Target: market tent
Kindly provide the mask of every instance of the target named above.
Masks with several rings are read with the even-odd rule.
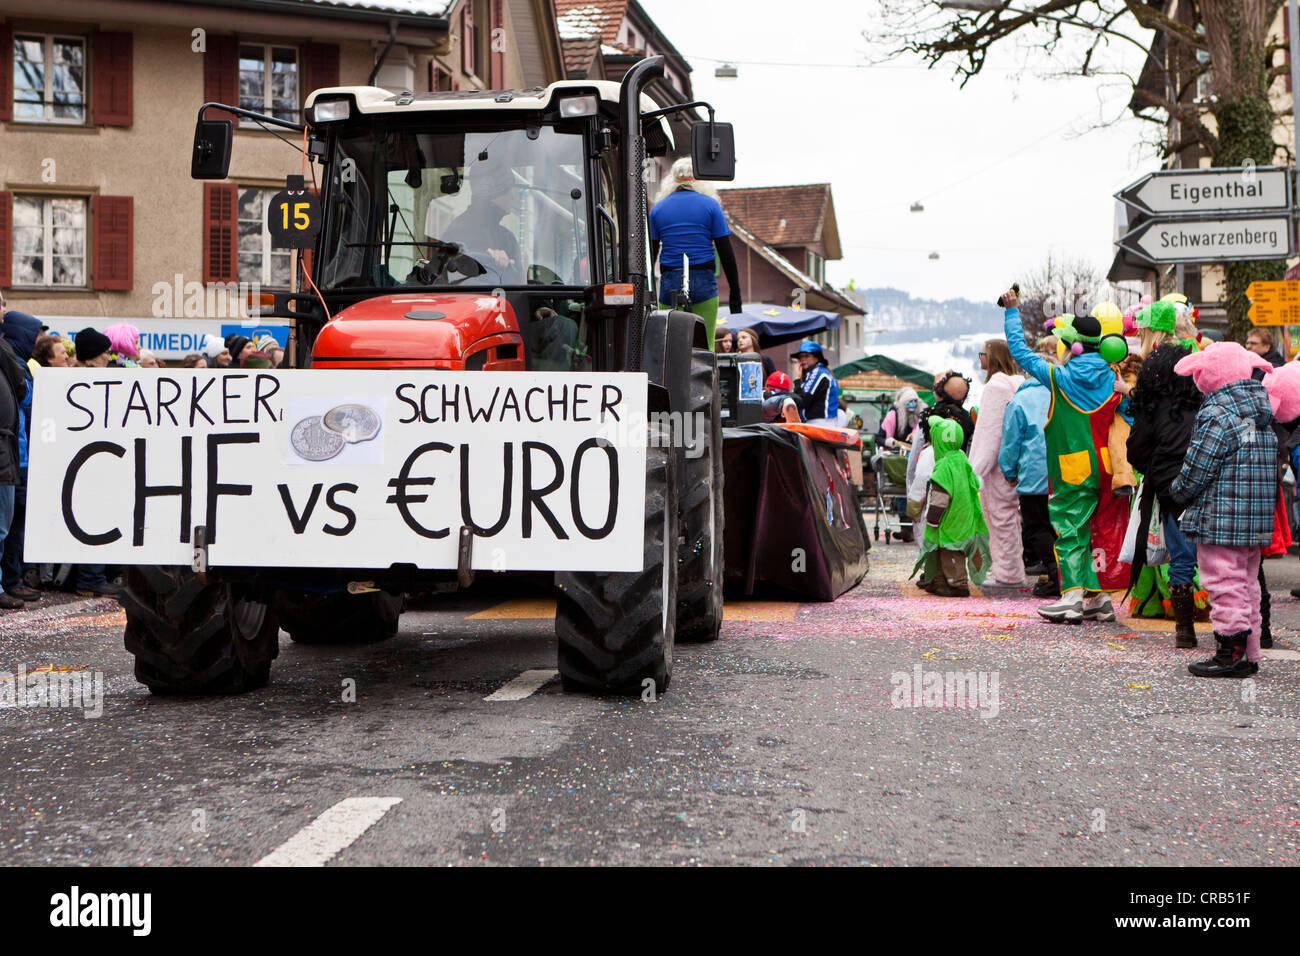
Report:
[[[895,388],[902,387],[891,380],[896,380],[927,392],[933,387],[934,374],[914,367],[883,355],[876,354],[836,367],[832,371],[842,388]]]
[[[758,334],[761,347],[765,349],[805,338],[823,331],[838,328],[841,318],[839,313],[804,309],[797,309],[761,303],[744,304],[740,314],[730,314],[723,310],[718,313],[717,328],[752,329]]]

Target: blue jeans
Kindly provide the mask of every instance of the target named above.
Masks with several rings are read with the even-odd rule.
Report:
[[[1169,557],[1169,584],[1191,584],[1194,580],[1197,562],[1196,549],[1194,542],[1188,540],[1179,527],[1176,520],[1171,514],[1161,511],[1161,524]]]
[[[712,268],[699,269],[692,266],[689,279],[690,304],[694,305],[718,297],[717,277]],[[661,269],[661,276],[659,294],[660,304],[671,305],[675,293],[681,289],[682,281],[682,269]]]

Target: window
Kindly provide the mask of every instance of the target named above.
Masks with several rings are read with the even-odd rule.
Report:
[[[87,202],[81,198],[26,196],[16,195],[13,199],[13,234],[12,281],[15,286],[37,286],[83,288],[87,286],[86,260]]]
[[[19,121],[76,124],[85,123],[85,43],[81,38],[15,34],[13,56],[13,118]]]
[[[297,49],[290,47],[283,47],[241,44],[239,48],[239,104],[241,108],[273,116],[293,123],[299,120]]]
[[[818,254],[810,250],[806,251],[806,269],[807,273],[811,278],[815,279],[818,285],[824,284],[824,259]]]
[[[238,281],[244,283],[258,283],[265,286],[288,288],[291,282],[292,262],[292,249],[271,249],[271,237],[265,226],[265,205],[279,190],[255,187],[239,189],[237,209],[238,249]]]

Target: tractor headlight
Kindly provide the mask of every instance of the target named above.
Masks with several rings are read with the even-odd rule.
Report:
[[[345,99],[319,101],[312,107],[312,120],[313,124],[345,120],[350,117],[351,100]]]
[[[563,98],[559,100],[559,110],[561,118],[577,118],[595,115],[598,110],[597,97],[593,95],[583,95]]]

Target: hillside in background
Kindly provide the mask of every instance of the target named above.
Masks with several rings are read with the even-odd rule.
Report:
[[[866,329],[884,328],[890,330],[874,336],[868,340],[868,352],[872,339],[881,344],[890,343],[925,341],[938,337],[953,337],[973,333],[997,334],[1002,328],[1002,311],[991,300],[983,303],[961,298],[940,301],[913,297],[909,293],[893,288],[859,289],[866,301]]]
[[[891,288],[859,289],[866,301],[865,329],[887,329],[866,336],[864,346],[867,354],[882,354],[933,373],[952,368],[972,379],[970,404],[977,404],[982,390],[982,373],[979,368],[978,355],[985,339],[1003,336],[1002,310],[991,302],[980,303],[966,299],[934,300],[915,298],[903,291]]]

